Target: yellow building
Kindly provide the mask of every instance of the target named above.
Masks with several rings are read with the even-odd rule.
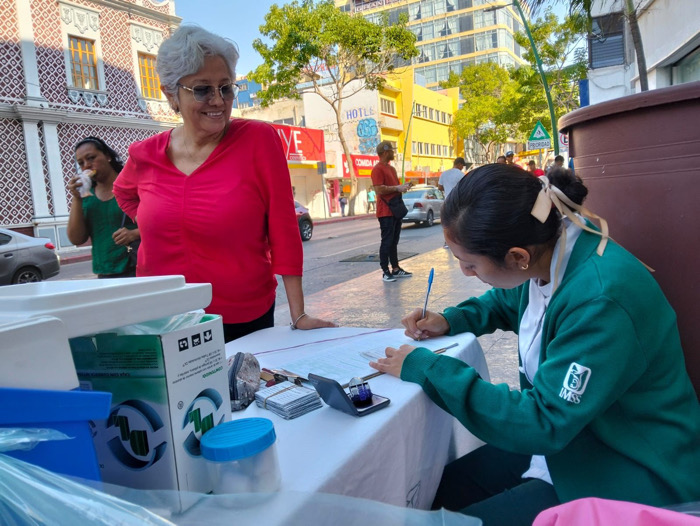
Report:
[[[417,46],[420,53],[413,61],[417,73],[426,79],[427,88],[437,89],[439,82],[447,79],[451,71],[459,74],[465,66],[486,62],[495,62],[503,66],[515,66],[523,64],[520,46],[513,40],[513,34],[519,32],[522,27],[520,18],[509,0],[334,0],[336,6],[345,12],[360,13],[369,20],[378,22],[385,13],[391,22],[398,21],[400,14],[405,13],[408,17],[408,27],[417,37]]]
[[[379,116],[378,123],[382,140],[388,140],[396,145],[398,153],[395,163],[398,173],[415,182],[428,183],[437,183],[437,179],[442,171],[451,168],[455,157],[463,154],[463,146],[450,126],[458,107],[459,96],[458,87],[445,90],[432,90],[414,81],[414,67],[408,67],[388,77],[388,81],[385,87],[379,94]]]

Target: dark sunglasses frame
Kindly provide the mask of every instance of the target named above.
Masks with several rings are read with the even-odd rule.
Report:
[[[177,86],[192,93],[194,99],[198,102],[206,102],[210,100],[214,97],[214,93],[218,90],[220,97],[224,100],[235,100],[240,91],[240,87],[234,83],[225,84],[217,87],[209,85],[196,85],[192,87],[185,86],[178,83]],[[231,88],[231,92],[223,93],[226,88]]]

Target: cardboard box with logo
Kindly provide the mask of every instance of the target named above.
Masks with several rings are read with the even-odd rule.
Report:
[[[202,434],[230,417],[230,403],[222,321],[217,315],[189,314],[98,334],[70,339],[70,345],[82,389],[112,392],[112,405],[108,419],[94,423],[94,440],[103,481],[139,489],[170,489],[201,493],[211,492],[213,485],[199,446]]]

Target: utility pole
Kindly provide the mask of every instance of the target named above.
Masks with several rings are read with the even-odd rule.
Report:
[[[511,5],[516,8],[520,16],[531,46],[536,63],[544,88],[552,125],[552,139],[555,155],[559,155],[559,137],[553,104],[549,87],[540,57],[537,50],[530,28],[529,24],[520,4],[519,0],[512,0]],[[495,11],[507,7],[504,5],[502,6],[495,6],[490,8],[484,9],[484,12]]]

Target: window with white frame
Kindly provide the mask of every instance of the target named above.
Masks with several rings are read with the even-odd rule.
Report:
[[[72,102],[77,103],[81,91],[106,91],[100,36],[100,16],[98,11],[82,6],[58,2],[61,24],[67,84]],[[91,104],[94,100],[94,94],[83,95],[86,103]],[[100,94],[99,104],[106,103],[106,97]]]
[[[142,94],[144,98],[159,99],[164,98],[160,87],[160,83],[158,75],[155,69],[156,56],[143,53],[138,53],[139,73]]]
[[[95,51],[94,41],[69,35],[70,66],[72,86],[85,89],[94,90],[98,90],[100,86],[97,74],[97,63]]]
[[[132,59],[135,71],[138,72],[137,78],[142,79],[138,86],[140,99],[159,99],[164,101],[164,96],[160,89],[160,83],[155,68],[155,56],[157,55],[159,47],[163,40],[163,35],[161,30],[156,28],[134,23],[130,23],[130,28]],[[152,68],[152,71],[145,76],[144,66]],[[157,92],[151,87],[157,83]],[[142,109],[145,102],[141,101]]]
[[[392,115],[396,115],[395,104],[393,100],[386,99],[384,98],[380,98],[380,106],[381,112]]]

